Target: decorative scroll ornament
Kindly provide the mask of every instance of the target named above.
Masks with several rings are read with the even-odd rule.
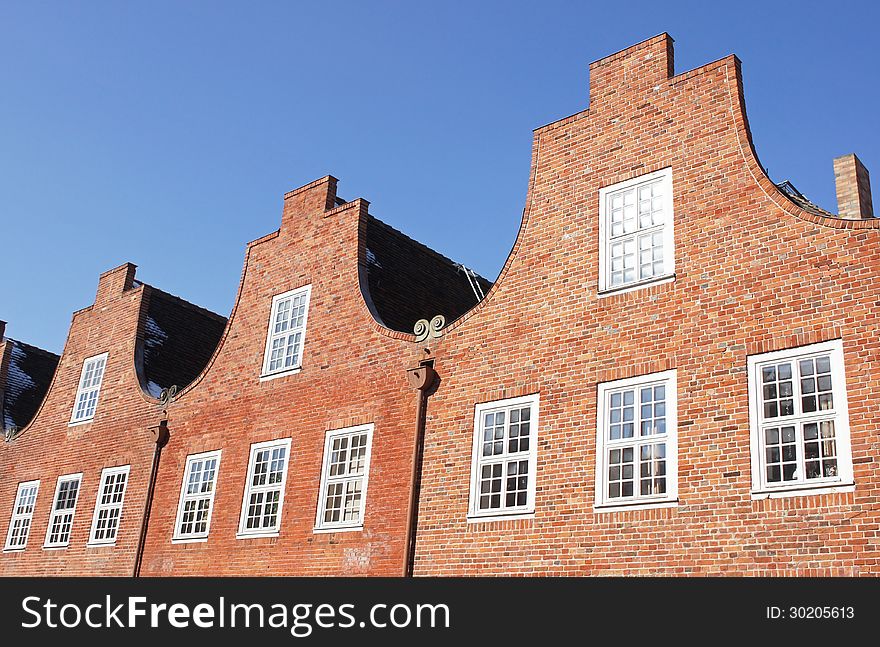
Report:
[[[176,385],[172,385],[171,387],[163,389],[160,394],[159,398],[161,403],[163,407],[167,407],[174,399],[177,393],[178,389]]]
[[[442,330],[446,323],[444,315],[437,315],[430,320],[422,319],[416,322],[414,326],[414,333],[416,337],[416,342],[422,342],[430,338],[439,338],[443,335]]]

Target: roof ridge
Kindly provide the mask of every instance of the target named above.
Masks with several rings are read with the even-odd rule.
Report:
[[[458,269],[461,265],[470,270],[479,278],[490,283],[492,282],[471,268],[466,266],[462,263],[458,262],[431,248],[417,240],[405,234],[399,230],[369,213],[367,217],[372,219],[377,223],[385,227],[399,237],[413,243],[423,251],[439,259],[451,267]]]
[[[227,317],[186,300],[178,296],[149,284],[143,283],[159,296],[175,301],[180,305],[196,311],[210,317],[218,320],[227,321]]]
[[[30,351],[35,351],[52,357],[60,360],[60,355],[51,351],[46,350],[42,348],[9,337],[5,337],[0,341],[5,342],[12,342],[12,343],[26,348]]]

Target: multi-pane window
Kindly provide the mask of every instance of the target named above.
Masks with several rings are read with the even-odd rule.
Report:
[[[616,506],[674,502],[677,497],[677,440],[676,377],[675,371],[668,371],[598,385],[598,426],[596,500],[596,506]]]
[[[89,543],[93,545],[98,544],[110,544],[115,543],[120,522],[129,472],[129,466],[123,466],[104,469],[101,476],[91,529]]]
[[[40,482],[36,481],[19,483],[9,526],[4,550],[21,550],[26,547],[33,517],[35,504]]]
[[[174,540],[204,540],[208,537],[221,454],[220,450],[188,456],[184,474],[174,535]]]
[[[753,486],[756,492],[771,492],[776,490],[852,483],[852,473],[842,343],[838,340],[748,358],[751,401]]]
[[[69,543],[75,510],[79,495],[82,474],[60,476],[57,483],[44,546],[48,548],[57,547],[66,547]]]
[[[331,431],[326,435],[320,495],[315,529],[358,529],[363,527],[369,469],[373,424]]]
[[[600,198],[600,291],[615,290],[671,276],[674,272],[674,247],[671,169],[665,169],[641,177],[601,189]]]
[[[107,358],[107,352],[103,354],[86,359],[83,366],[76,396],[71,422],[73,423],[91,420],[94,416],[96,410]]]
[[[273,299],[263,366],[263,376],[291,371],[301,366],[307,319],[310,291],[310,285],[303,288],[277,296]]]
[[[473,518],[534,513],[537,421],[538,411],[538,395],[480,404],[476,406],[469,516]]]
[[[291,439],[266,442],[252,445],[249,461],[245,491],[242,507],[239,531],[239,536],[252,536],[277,533],[279,529],[287,472]]]

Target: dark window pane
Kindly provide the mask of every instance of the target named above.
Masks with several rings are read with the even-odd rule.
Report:
[[[837,476],[838,473],[837,468],[837,459],[830,459],[824,462],[824,476],[829,477]]]

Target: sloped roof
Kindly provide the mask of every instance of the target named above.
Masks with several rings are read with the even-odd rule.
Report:
[[[407,236],[372,216],[367,216],[365,237],[366,249],[365,265],[369,295],[375,313],[384,325],[394,330],[411,333],[416,322],[421,319],[429,319],[441,313],[451,323],[477,304],[492,286],[492,282]]]
[[[3,350],[0,361],[0,411],[2,415],[0,426],[4,430],[24,427],[31,421],[46,395],[59,361],[59,356],[31,345],[7,338],[0,345]]]
[[[153,397],[159,397],[163,389],[173,386],[183,388],[195,379],[208,363],[219,342],[226,325],[226,318],[154,287],[146,285],[148,304],[141,347],[142,353],[141,365],[146,389]]]
[[[830,217],[837,217],[839,215],[828,212],[812,202],[793,185],[789,180],[775,184],[791,201],[804,210],[815,215]]]

